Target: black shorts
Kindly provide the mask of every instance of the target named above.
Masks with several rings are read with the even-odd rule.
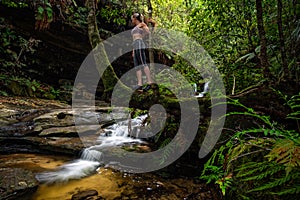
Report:
[[[134,41],[133,42],[133,46],[134,54],[133,59],[134,63],[134,67],[138,70],[142,69],[142,68],[147,66],[146,59],[145,48],[146,48],[145,44],[142,39],[138,39]]]

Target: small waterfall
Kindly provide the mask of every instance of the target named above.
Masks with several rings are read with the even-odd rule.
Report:
[[[130,137],[129,126],[132,128],[137,128],[141,126],[147,115],[143,115],[138,117],[131,120],[127,120],[119,122],[108,127],[104,129],[105,133],[97,138],[97,145],[92,146],[83,150],[80,158],[57,168],[55,171],[46,172],[37,174],[36,177],[40,182],[49,184],[57,182],[66,182],[73,179],[80,179],[84,177],[88,176],[96,172],[97,168],[99,168],[103,163],[101,162],[103,155],[102,150],[119,146],[126,144],[137,143],[146,143],[139,139]]]
[[[201,92],[197,95],[194,97],[205,97],[203,96],[209,92],[209,85],[210,81],[206,81],[208,82],[205,82],[203,91]]]
[[[84,149],[81,155],[81,159],[89,161],[95,161],[99,162],[100,161],[102,156],[102,152],[88,148],[86,149]]]
[[[205,83],[203,92],[201,93],[207,93],[209,90],[209,85],[210,81],[209,81]]]

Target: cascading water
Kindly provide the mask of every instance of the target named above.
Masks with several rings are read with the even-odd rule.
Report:
[[[203,96],[209,92],[209,87],[210,81],[209,81],[204,84],[204,88],[202,92],[201,92],[197,95],[194,97],[205,97]],[[196,89],[195,90],[196,92]]]
[[[147,115],[143,115],[138,117],[131,120],[125,120],[112,125],[104,129],[105,133],[98,137],[96,145],[90,147],[83,150],[80,159],[75,160],[71,162],[61,166],[54,171],[41,173],[37,174],[37,178],[40,182],[45,183],[66,182],[72,179],[80,179],[84,177],[88,176],[96,172],[97,168],[98,168],[103,164],[102,160],[103,154],[104,149],[114,148],[125,144],[140,143],[146,143],[143,140],[131,137],[130,133],[130,129],[133,130],[133,129],[138,130],[142,126],[144,121],[147,117]]]

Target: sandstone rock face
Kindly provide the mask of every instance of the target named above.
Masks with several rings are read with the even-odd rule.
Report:
[[[35,178],[34,174],[31,172],[27,170],[19,168],[0,168],[0,200],[4,199],[6,200],[21,199],[30,199],[30,196],[27,194],[31,194],[36,190],[38,186],[38,182]]]
[[[37,132],[39,132],[45,129],[53,127],[61,127],[70,126],[74,125],[74,122],[71,109],[59,109],[57,110],[53,110],[49,113],[47,113],[38,117],[37,117],[33,120],[35,125],[34,131]]]
[[[17,111],[12,109],[2,108],[0,114],[0,126],[4,126],[10,124],[18,122],[18,120],[10,117],[18,113],[17,112]]]
[[[120,110],[120,115],[111,116],[110,112],[112,108],[101,102],[101,106],[89,107],[84,106],[79,108],[73,109],[68,105],[52,101],[37,99],[38,100],[30,99],[21,100],[10,98],[11,99],[0,98],[0,107],[2,112],[0,114],[0,153],[16,153],[20,152],[24,153],[71,154],[77,156],[85,146],[83,145],[80,137],[85,137],[85,145],[93,144],[98,136],[103,132],[101,128],[113,123],[117,120],[122,120],[123,114]],[[76,127],[75,124],[75,118],[76,116]],[[80,134],[78,133],[80,129]]]

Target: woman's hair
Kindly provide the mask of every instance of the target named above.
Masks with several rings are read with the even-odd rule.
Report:
[[[132,16],[132,18],[136,18],[138,21],[143,22],[144,20],[144,16],[142,14],[138,13],[134,13]]]

